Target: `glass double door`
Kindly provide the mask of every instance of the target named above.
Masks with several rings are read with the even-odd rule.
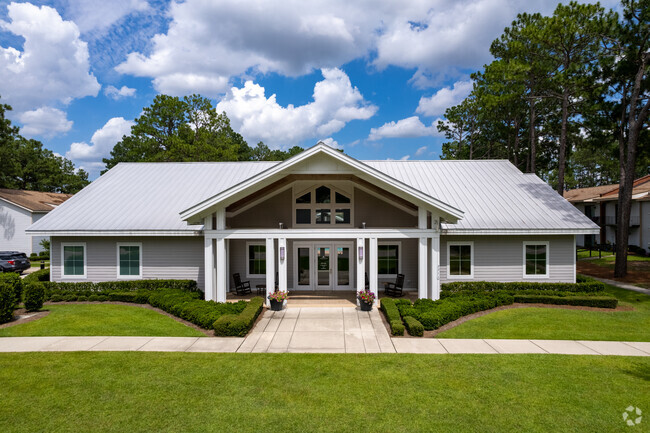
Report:
[[[351,290],[353,278],[352,242],[323,243],[319,242],[312,243],[301,242],[294,244],[294,254],[296,258],[294,274],[297,289],[310,290]]]

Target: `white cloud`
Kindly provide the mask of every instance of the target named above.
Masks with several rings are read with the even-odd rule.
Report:
[[[117,100],[128,97],[132,97],[135,96],[136,90],[135,88],[130,88],[126,86],[123,86],[119,89],[111,85],[104,88],[104,94],[112,99]]]
[[[326,138],[321,140],[320,141],[329,146],[335,149],[343,149],[343,145],[339,145],[339,143],[331,137]]]
[[[402,161],[406,161],[410,159],[410,155],[405,155],[398,160]]]
[[[72,128],[73,122],[67,119],[66,113],[58,109],[50,107],[44,106],[37,109],[24,112],[18,115],[18,119],[23,125],[20,132],[27,137],[39,136],[50,137],[67,132]]]
[[[445,87],[440,89],[433,95],[429,97],[422,97],[419,102],[416,112],[427,116],[439,116],[444,114],[446,109],[456,105],[463,101],[470,93],[473,87],[473,81],[459,81],[453,84],[453,88]]]
[[[422,146],[416,150],[415,155],[416,157],[424,155],[427,152],[428,148],[427,146]]]
[[[144,0],[68,0],[66,8],[77,25],[81,32],[96,31],[104,31],[123,18],[135,12],[143,12],[150,9],[149,4]]]
[[[409,138],[429,136],[439,136],[436,126],[437,120],[435,121],[429,126],[424,125],[420,120],[418,116],[413,116],[408,118],[402,119],[397,122],[393,121],[386,123],[378,128],[372,128],[368,138],[369,141],[376,141],[385,138]]]
[[[349,78],[344,72],[338,69],[322,69],[324,80],[316,83],[313,94],[313,101],[301,106],[290,105],[283,107],[276,102],[276,95],[265,97],[265,89],[251,81],[247,81],[242,89],[234,87],[217,105],[217,112],[225,111],[230,119],[234,129],[240,132],[250,144],[261,140],[271,147],[285,148],[292,145],[298,144],[307,139],[330,135],[342,129],[348,122],[358,119],[367,119],[374,115],[378,107],[366,103],[359,90],[351,85]]]
[[[95,174],[104,168],[102,158],[108,157],[114,145],[122,139],[126,135],[130,135],[131,126],[133,126],[134,122],[120,117],[116,117],[110,119],[103,127],[95,131],[90,140],[91,144],[83,142],[76,142],[71,144],[70,150],[66,152],[66,158],[70,159],[82,168],[92,174]]]
[[[8,7],[9,22],[0,21],[0,29],[7,31],[24,38],[23,52],[11,47],[0,47],[0,94],[5,102],[10,104],[19,112],[50,104],[57,101],[67,104],[73,99],[88,96],[97,96],[100,86],[93,74],[89,71],[88,50],[86,42],[81,40],[78,27],[71,21],[64,21],[56,10],[46,6],[38,7],[28,3],[10,3]]]

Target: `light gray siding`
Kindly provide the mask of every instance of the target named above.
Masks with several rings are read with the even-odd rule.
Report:
[[[385,201],[355,187],[354,195],[355,199],[354,204],[355,226],[360,227],[364,221],[367,228],[392,228],[417,227],[417,216],[412,215],[390,204]]]
[[[30,236],[31,238],[32,252],[38,253],[44,250],[44,249],[40,244],[41,241],[45,239],[49,239],[49,236]],[[32,224],[39,220],[47,214],[45,213],[32,213]]]
[[[292,193],[290,188],[256,205],[232,218],[227,218],[227,226],[231,228],[278,228],[281,221],[285,227],[290,227],[292,223]]]
[[[474,246],[474,281],[500,281],[504,282],[515,281],[566,282],[573,282],[575,277],[574,267],[575,253],[573,236],[476,236],[472,237],[464,236],[441,236],[440,273],[441,283],[459,281],[448,277],[448,250],[447,246],[448,242],[472,241]],[[549,241],[549,278],[525,278],[523,274],[524,268],[523,241]]]
[[[85,243],[87,262],[86,280],[96,282],[117,280],[117,242],[135,242],[142,243],[142,255],[143,279],[189,279],[196,280],[200,288],[204,288],[204,242],[203,237],[52,237],[51,252],[51,281],[79,281],[79,279],[63,278],[61,266],[61,243]]]
[[[5,251],[18,251],[26,253],[28,255],[33,253],[31,236],[27,235],[25,231],[32,223],[32,216],[31,212],[14,205],[3,200],[0,200],[0,250]]]

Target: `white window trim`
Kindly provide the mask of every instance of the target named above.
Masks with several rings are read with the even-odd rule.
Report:
[[[550,276],[550,246],[548,241],[523,241],[523,256],[522,271],[524,279],[548,279]],[[544,274],[531,275],[526,273],[526,247],[530,245],[545,245],[546,249],[546,273]]]
[[[384,241],[377,243],[378,247],[388,245],[398,245],[398,275],[402,273],[402,241]],[[397,274],[380,274],[378,270],[378,277],[383,278],[396,278]],[[377,262],[379,259],[379,255],[377,250]],[[377,264],[378,267],[378,261]]]
[[[292,208],[292,227],[297,228],[349,228],[354,227],[354,193],[345,190],[326,183],[319,183],[297,192],[295,187],[293,191]],[[331,203],[315,203],[316,197],[316,189],[322,186],[329,188],[331,193]],[[336,224],[335,216],[337,208],[350,210],[350,224]],[[316,224],[316,209],[330,209],[330,224]],[[310,224],[297,224],[296,213],[297,209],[310,209]],[[337,192],[350,198],[350,203],[340,204],[335,203]],[[296,199],[308,193],[311,193],[311,203],[296,204]]]
[[[254,242],[246,242],[246,265],[245,263],[246,269],[246,278],[265,278],[266,274],[249,274],[250,268],[250,256],[249,254],[250,250],[250,246],[265,246],[265,262],[267,258],[268,251],[266,251],[266,245],[265,241],[259,242],[252,241]]]
[[[447,280],[463,280],[474,279],[474,241],[451,241],[447,243]],[[470,275],[451,275],[450,258],[450,246],[470,246]]]
[[[143,252],[142,243],[126,242],[121,242],[116,244],[116,258],[117,256],[116,267],[117,279],[122,280],[126,280],[143,279]],[[139,247],[139,275],[120,275],[120,246],[135,246]]]
[[[62,278],[71,279],[87,279],[87,248],[85,242],[76,242],[74,243],[61,243],[61,272]],[[83,275],[69,275],[65,274],[65,267],[64,248],[67,247],[79,247],[79,246],[83,247],[84,263],[84,270]]]

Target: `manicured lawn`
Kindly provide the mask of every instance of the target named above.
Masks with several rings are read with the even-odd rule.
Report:
[[[41,261],[37,259],[31,261],[31,267],[34,268],[40,268],[41,264]],[[49,260],[45,260],[45,268],[48,268],[50,264],[50,262]]]
[[[607,291],[615,295],[619,300],[619,305],[634,307],[634,311],[614,311],[608,312],[542,308],[527,308],[498,311],[469,321],[447,331],[438,334],[438,338],[501,338],[524,339],[561,339],[650,341],[650,296],[609,286],[607,286]]]
[[[58,305],[44,305],[44,309],[52,311],[48,316],[31,322],[0,329],[0,337],[15,336],[167,336],[200,337],[204,334],[155,311],[144,308],[132,306],[103,304],[72,304]]]
[[[77,353],[0,354],[0,382],[6,390],[0,410],[0,432],[56,431],[61,432],[92,431],[97,432],[151,431],[170,432],[307,432],[335,431],[382,432],[455,432],[644,431],[643,425],[636,429],[625,426],[621,413],[631,404],[645,411],[650,407],[650,360],[643,358],[592,356],[527,355],[368,355],[129,353]]]
[[[633,266],[635,268],[640,267],[642,271],[647,267],[650,271],[650,257],[643,257],[635,255],[628,255],[627,259],[628,263],[635,262]],[[614,268],[616,258],[613,255],[600,258],[591,259],[586,261],[595,265],[609,267]],[[592,257],[598,257],[597,253]]]

